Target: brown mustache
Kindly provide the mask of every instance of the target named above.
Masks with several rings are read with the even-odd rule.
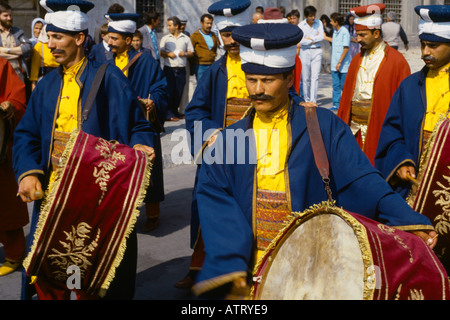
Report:
[[[61,54],[65,53],[65,51],[60,49],[51,49],[51,53]]]
[[[262,95],[249,95],[249,98],[252,100],[261,100],[266,101],[273,100],[276,98],[270,95],[260,94]]]
[[[423,60],[429,61],[433,63],[434,62],[436,62],[436,58],[432,57],[434,56],[426,55],[428,56],[423,56],[422,59]]]

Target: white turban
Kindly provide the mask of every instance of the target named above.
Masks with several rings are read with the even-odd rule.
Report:
[[[45,16],[45,22],[58,28],[69,31],[83,31],[89,29],[89,19],[87,14],[81,11],[79,7],[75,5],[69,6],[66,11],[60,11],[54,12],[46,6],[46,0],[41,0],[39,4],[49,12]]]
[[[109,20],[108,26],[119,32],[124,33],[132,33],[132,34],[136,31],[137,25],[135,21],[131,20],[119,20],[115,21],[110,19],[108,15],[104,16]]]
[[[248,24],[250,20],[250,15],[248,7],[247,9],[242,12],[238,14],[234,15],[231,13],[231,9],[224,9],[223,12],[224,15],[215,15],[214,18],[214,22],[216,25],[219,31],[224,29],[228,27],[236,27],[243,26]]]
[[[264,47],[264,40],[260,39],[251,39],[251,49],[241,45],[240,50],[241,64],[252,63],[278,69],[283,68],[287,68],[291,67],[295,65],[295,61],[297,54],[297,45],[285,48],[277,49],[266,50]]]
[[[420,12],[421,19],[419,22],[419,35],[424,34],[430,34],[438,36],[445,39],[450,39],[450,22],[434,22],[429,16],[429,9],[421,9]]]

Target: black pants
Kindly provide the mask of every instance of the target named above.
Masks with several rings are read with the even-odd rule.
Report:
[[[164,66],[164,73],[166,77],[168,85],[168,107],[167,120],[171,118],[180,116],[180,113],[178,111],[186,82],[186,68],[182,67],[172,67]]]

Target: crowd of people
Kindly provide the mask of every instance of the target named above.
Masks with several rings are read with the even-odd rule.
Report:
[[[58,261],[51,262],[41,251],[63,240],[44,228],[57,228],[60,220],[72,226],[82,220],[84,238],[100,219],[86,215],[90,209],[101,217],[115,215],[100,206],[115,168],[123,170],[113,144],[101,197],[92,192],[93,208],[75,203],[59,208],[58,190],[67,184],[61,180],[69,169],[68,161],[82,132],[109,141],[116,141],[146,155],[148,167],[127,177],[142,177],[142,186],[135,191],[135,205],[145,203],[146,222],[141,231],[149,232],[159,227],[160,203],[165,199],[161,139],[165,122],[184,120],[192,141],[191,154],[197,165],[192,197],[190,246],[193,250],[189,272],[174,285],[206,298],[225,298],[251,286],[252,267],[275,238],[292,212],[301,212],[332,197],[338,206],[415,235],[431,250],[437,243],[437,234],[430,219],[414,210],[406,201],[417,178],[421,156],[441,113],[447,115],[450,102],[448,74],[450,59],[449,6],[419,6],[415,12],[420,16],[419,35],[425,67],[419,74],[412,75],[408,63],[398,49],[402,41],[408,51],[408,40],[394,13],[388,12],[384,23],[385,4],[353,8],[348,14],[335,13],[319,16],[315,7],[308,6],[302,11],[260,6],[250,13],[251,0],[214,2],[200,18],[200,27],[191,35],[185,30],[188,19],[184,16],[172,16],[163,21],[157,12],[147,12],[139,29],[140,15],[126,12],[120,4],[112,5],[91,38],[88,31],[89,13],[95,4],[84,0],[40,2],[48,12],[45,19],[36,18],[31,23],[32,36],[29,40],[20,29],[13,27],[11,6],[0,4],[1,125],[6,128],[0,151],[0,170],[3,208],[0,212],[0,239],[7,258],[0,268],[0,276],[5,276],[24,266],[22,298],[27,299],[37,293],[39,299],[65,299],[69,291],[64,282],[53,276]],[[117,240],[99,234],[88,248],[109,248],[97,254],[114,260],[104,273],[114,275],[97,286],[75,290],[79,299],[133,299],[137,254],[136,228],[131,223]],[[316,169],[314,142],[306,115],[310,109],[315,111],[329,164],[329,176],[325,177]],[[332,112],[316,106],[320,72],[332,73]],[[252,128],[255,147],[243,148],[222,132],[241,129],[244,133]],[[101,264],[86,254],[83,273],[88,278],[89,266]],[[115,193],[116,200],[129,199],[132,187]],[[196,85],[190,101],[188,92],[190,76],[195,76]],[[407,107],[422,100],[423,105],[415,107],[416,117],[404,117],[413,111]],[[26,244],[23,228],[30,223],[30,244]],[[120,211],[132,222],[134,209]],[[160,24],[166,22],[168,33],[160,37]],[[27,206],[30,201],[35,203],[30,222]],[[193,144],[200,135],[202,145]],[[250,162],[241,164],[241,155]],[[271,139],[275,130],[279,140]],[[120,220],[110,220],[112,227]],[[112,250],[114,241],[121,244]],[[46,233],[55,235],[44,239]]]

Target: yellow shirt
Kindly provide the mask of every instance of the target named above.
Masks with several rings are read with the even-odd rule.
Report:
[[[449,76],[449,72],[450,64],[448,64],[436,72],[436,70],[429,70],[426,79],[427,110],[425,118],[424,130],[432,132],[441,114],[445,114],[449,111],[450,99]]]
[[[119,53],[116,55],[115,60],[115,64],[118,68],[122,70],[123,69],[127,66],[128,62],[128,52],[126,49],[125,51],[119,54]],[[124,72],[125,76],[128,76],[128,70],[127,70]]]
[[[84,57],[81,61],[69,68],[64,68],[63,84],[60,102],[56,121],[55,130],[61,132],[70,133],[78,127],[79,103],[81,90],[76,80],[76,76],[85,59]],[[50,183],[54,182],[56,177],[56,171],[53,167],[50,177]]]
[[[60,65],[56,61],[49,48],[48,47],[47,43],[37,42],[33,49],[31,62],[30,81],[37,81],[38,79],[39,70],[42,66],[47,67],[57,67]]]
[[[80,68],[83,63],[85,58],[84,58],[76,64],[69,68],[64,68],[63,85],[58,113],[58,116],[56,122],[56,130],[68,133],[71,133],[74,129],[78,127],[78,123],[79,101],[81,89],[76,81],[76,76]]]
[[[228,79],[227,98],[235,98],[244,99],[248,98],[248,91],[246,87],[245,74],[241,68],[241,61],[240,57],[234,58],[227,54],[227,59],[226,63],[227,69]]]
[[[287,127],[288,107],[288,103],[273,116],[269,117],[256,113],[253,124],[253,129],[255,133],[257,152],[257,185],[258,189],[276,191],[286,191],[284,172],[288,146],[288,132]]]

